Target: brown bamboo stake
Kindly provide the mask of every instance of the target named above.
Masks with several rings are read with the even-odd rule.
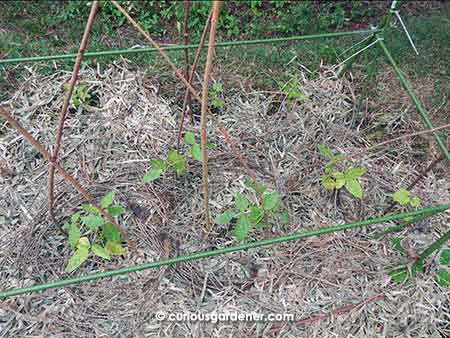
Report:
[[[171,60],[168,56],[166,52],[152,39],[148,33],[144,31],[136,21],[115,1],[111,0],[111,2],[130,22],[157,50],[166,61],[172,69],[177,77],[180,79],[189,90],[192,95],[197,101],[201,103],[201,98],[193,87],[183,75],[181,72]],[[228,132],[219,119],[214,116],[208,107],[207,112],[215,123],[216,123],[218,131],[221,133],[225,140],[225,141],[231,149],[233,153],[240,162],[252,180],[256,182],[256,177],[255,173],[251,170],[243,156],[232,141],[230,136]]]
[[[202,157],[202,168],[203,190],[205,225],[206,232],[211,232],[211,226],[209,212],[209,194],[208,171],[207,135],[206,129],[207,127],[208,92],[210,75],[213,64],[215,38],[217,23],[219,16],[220,7],[221,1],[215,0],[213,4],[210,33],[209,37],[208,50],[204,74],[202,90],[201,116],[200,127],[200,133]]]
[[[189,43],[188,21],[191,2],[190,0],[189,0],[184,0],[184,14],[183,31],[184,45],[188,45]],[[189,79],[189,52],[188,48],[184,48],[185,60],[185,77]],[[193,111],[190,108],[190,103],[188,106],[191,112]]]
[[[85,199],[98,209],[103,216],[118,230],[130,248],[136,253],[137,253],[135,246],[124,230],[105,210],[95,203],[93,198],[81,184],[60,166],[58,162],[54,160],[50,153],[26,130],[21,125],[12,115],[1,107],[0,108],[0,115],[27,140],[28,140],[37,151],[42,154],[45,159],[49,161],[50,165],[55,168],[58,173],[67,181],[75,187]]]
[[[84,52],[86,48],[93,23],[95,17],[99,6],[99,1],[93,1],[88,19],[86,25],[77,56],[74,65],[71,79],[70,80],[67,92],[64,98],[63,106],[62,107],[59,120],[56,131],[55,147],[52,154],[52,161],[55,162],[57,161],[60,148],[65,120],[70,101],[76,82],[77,82],[79,69],[82,61]],[[48,196],[49,214],[51,221],[57,224],[54,213],[54,181],[55,167],[51,165],[49,166],[48,181]]]
[[[200,41],[194,59],[193,63],[190,69],[188,80],[192,86],[193,77],[196,70],[200,55],[205,43],[208,30],[212,14],[212,10],[211,10],[208,17],[204,27]],[[186,112],[188,105],[188,101],[190,103],[190,92],[188,88],[186,88],[182,109],[182,111],[179,128],[177,138],[177,151],[180,145],[181,139],[181,135],[183,130]],[[193,113],[191,107],[190,109],[191,116],[193,120]]]

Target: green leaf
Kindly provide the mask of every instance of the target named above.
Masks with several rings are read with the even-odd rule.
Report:
[[[88,238],[89,237],[81,237],[78,242],[76,247],[78,248],[76,249],[85,248],[89,249],[90,247],[90,242]]]
[[[106,209],[108,213],[111,217],[115,217],[119,216],[124,213],[125,209],[120,205],[115,205]]]
[[[94,231],[98,229],[104,222],[103,218],[100,216],[92,215],[87,216],[81,217],[81,222],[91,230]]]
[[[396,238],[392,238],[390,241],[394,249],[395,249],[403,254],[406,254],[406,252],[401,243],[402,239],[403,238],[397,237]]]
[[[93,244],[95,245],[92,245],[92,252],[99,257],[108,260],[110,260],[110,255],[107,249],[97,244]]]
[[[238,220],[234,229],[233,230],[233,234],[238,241],[242,241],[246,239],[251,228],[251,226],[247,215],[241,215],[241,216]]]
[[[167,168],[166,164],[164,160],[150,160],[150,162],[154,167],[160,169],[163,173]]]
[[[443,249],[440,255],[439,263],[442,265],[448,265],[450,262],[450,250],[446,249]]]
[[[89,252],[88,248],[83,247],[79,249],[78,249],[73,256],[69,259],[68,263],[65,268],[65,273],[69,273],[75,270],[80,266],[87,260]]]
[[[273,210],[277,208],[279,206],[280,202],[280,197],[278,193],[279,192],[273,192],[264,194],[262,198],[262,205],[265,211],[266,210]]]
[[[89,213],[94,215],[98,215],[99,213],[99,212],[98,208],[95,207],[89,204],[83,204],[82,207],[83,210]]]
[[[101,208],[105,209],[105,208],[109,207],[112,203],[114,199],[115,195],[115,193],[113,192],[109,192],[101,199],[100,204]]]
[[[211,103],[212,106],[216,108],[220,108],[224,106],[224,101],[222,99],[215,97],[216,98],[212,98]]]
[[[335,181],[335,188],[338,189],[342,188],[345,184],[346,180],[344,175],[342,172],[336,171],[337,172],[333,172],[332,175],[334,177]]]
[[[399,203],[401,205],[407,205],[410,201],[410,193],[406,189],[402,188],[395,192],[392,197],[394,201]]]
[[[421,199],[418,197],[414,197],[410,199],[410,205],[413,207],[418,207],[421,203]]]
[[[186,161],[184,157],[179,154],[175,151],[170,151],[168,154],[167,160],[170,166],[172,166],[175,170],[178,175],[181,175],[186,169]]]
[[[113,224],[108,222],[103,226],[103,230],[102,231],[105,238],[109,241],[120,242],[121,238],[120,233]]]
[[[284,225],[288,225],[290,223],[290,219],[288,210],[284,210],[280,215],[281,223]]]
[[[331,159],[332,157],[333,159],[333,154],[329,148],[322,144],[319,144],[318,147],[319,153],[324,156]]]
[[[331,177],[327,175],[321,177],[321,183],[322,185],[325,189],[330,191],[335,189],[336,185],[336,184],[335,180]]]
[[[230,222],[233,218],[235,215],[235,213],[233,209],[229,209],[224,212],[220,214],[217,215],[215,219],[215,223],[220,225],[224,225],[230,223]]]
[[[363,191],[361,186],[359,182],[355,179],[350,179],[345,181],[345,187],[347,190],[349,192],[354,196],[361,199],[363,196]]]
[[[246,211],[247,210],[249,206],[249,202],[248,199],[241,193],[239,192],[235,194],[235,204],[238,209],[242,212]]]
[[[411,274],[414,275],[418,273],[422,273],[424,271],[423,260],[418,260],[412,265],[411,270]]]
[[[184,142],[188,145],[192,145],[196,144],[195,136],[194,133],[190,132],[186,132],[184,135]]]
[[[251,189],[254,191],[259,195],[263,194],[267,189],[264,185],[249,179],[245,179],[244,184],[247,188]]]
[[[356,168],[351,167],[345,171],[345,177],[348,179],[355,179],[365,174],[366,173],[366,169],[361,167],[358,167]]]
[[[125,253],[125,249],[120,245],[120,243],[113,241],[107,241],[105,248],[110,254],[119,256],[124,254]]]
[[[406,267],[399,267],[399,268],[389,271],[388,274],[395,282],[400,283],[408,279],[408,271]]]
[[[444,270],[440,270],[436,273],[435,280],[441,287],[446,287],[450,285],[450,273]]]
[[[81,232],[79,228],[79,227],[74,224],[71,224],[68,233],[68,239],[69,245],[73,248],[71,249],[75,249],[79,240],[81,236]]]
[[[198,161],[202,161],[203,158],[201,149],[199,145],[198,144],[194,144],[190,149],[190,152],[193,158]]]
[[[217,94],[222,92],[223,90],[223,85],[221,83],[217,82],[215,82],[212,86],[212,88],[211,88],[214,94]]]
[[[249,217],[249,221],[251,224],[252,225],[256,225],[260,223],[264,216],[264,210],[261,209],[258,205],[254,204],[250,206],[250,212],[248,216]]]
[[[75,213],[71,216],[71,220],[72,224],[77,223],[79,220],[81,215],[81,211],[80,213],[79,211]]]
[[[148,183],[157,179],[160,177],[163,171],[159,168],[155,168],[157,167],[154,168],[150,170],[144,175],[143,180],[144,183]]]

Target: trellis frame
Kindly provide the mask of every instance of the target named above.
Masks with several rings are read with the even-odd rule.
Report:
[[[347,224],[331,226],[319,229],[297,233],[285,236],[281,236],[266,240],[255,241],[214,250],[196,252],[185,255],[103,272],[90,274],[73,278],[69,278],[23,288],[1,291],[0,299],[29,293],[38,292],[52,288],[56,288],[123,274],[180,263],[188,261],[201,259],[229,253],[294,241],[299,239],[353,229],[375,224],[404,219],[409,217],[424,218],[450,209],[450,203],[428,208],[424,208],[414,211],[403,213],[392,214]],[[357,55],[369,48],[368,46],[377,45],[383,50],[384,54],[392,67],[401,84],[411,98],[426,126],[431,131],[434,127],[429,116],[401,71],[384,42],[384,33],[390,24],[392,16],[396,10],[397,1],[393,1],[391,6],[384,18],[381,27],[368,30],[307,35],[284,38],[218,42],[215,47],[240,46],[306,40],[354,35],[366,34],[370,36],[359,50],[346,60],[344,68],[351,64]],[[67,59],[74,59],[77,54],[65,54],[0,60],[0,65]],[[158,48],[144,48],[140,49],[126,49],[97,52],[86,52],[83,57],[93,57],[113,55],[121,55],[141,53],[152,53],[158,51]],[[450,229],[424,251],[415,264],[422,262],[431,254],[442,246],[450,237]],[[433,136],[450,169],[450,153],[440,135],[434,130]],[[0,116],[4,118],[21,133],[26,132],[7,112],[0,108]],[[165,51],[190,49],[198,47],[194,44],[189,45],[175,45],[162,47]],[[40,152],[45,151],[39,143],[29,135],[31,139],[27,138]],[[50,163],[58,169],[59,164],[49,159]]]

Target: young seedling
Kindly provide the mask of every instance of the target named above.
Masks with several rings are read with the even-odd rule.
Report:
[[[341,154],[334,155],[330,149],[320,143],[318,147],[320,154],[329,159],[329,161],[325,166],[325,175],[321,175],[321,184],[325,189],[330,191],[342,189],[344,187],[352,195],[357,198],[362,199],[363,195],[363,189],[358,179],[366,173],[366,169],[359,167],[355,168],[351,166],[347,167],[342,160],[345,157]]]
[[[410,206],[415,208],[419,206],[421,202],[420,198],[416,196],[411,196],[410,192],[404,188],[400,188],[399,190],[395,192],[392,196],[393,200],[402,206],[410,205]]]
[[[283,224],[289,224],[289,216],[287,211],[282,208],[280,196],[277,192],[268,192],[265,186],[258,184],[254,184],[247,180],[245,185],[256,193],[258,202],[252,202],[250,198],[239,192],[234,195],[234,207],[227,210],[216,216],[215,222],[220,225],[225,225],[234,221],[235,225],[232,232],[237,241],[243,241],[247,238],[249,234],[254,228],[259,229],[267,227],[278,220]]]
[[[121,245],[122,240],[119,232],[114,225],[104,219],[97,208],[89,204],[82,205],[81,210],[72,215],[70,222],[63,225],[63,230],[67,232],[69,245],[75,251],[65,268],[65,272],[71,272],[75,270],[85,262],[91,252],[95,255],[105,260],[110,260],[112,256],[119,256],[124,254],[125,250]],[[113,191],[103,197],[100,202],[101,208],[105,209],[111,217],[118,217],[124,212],[124,208],[119,204],[113,204],[115,195]]]
[[[73,90],[72,93],[70,100],[70,104],[77,108],[83,103],[87,103],[90,100],[91,96],[88,92],[88,91],[85,85],[76,85]],[[64,86],[64,91],[68,91],[69,87],[67,83]]]
[[[211,87],[209,91],[209,95],[211,100],[211,105],[215,108],[219,108],[223,107],[224,103],[223,99],[221,98],[223,91],[223,87],[221,83],[217,82],[215,82]]]
[[[300,90],[300,85],[299,81],[298,76],[296,73],[291,79],[280,88],[280,90],[285,96],[288,103],[288,104],[292,105],[294,101],[298,100],[302,101],[306,101],[309,97]]]
[[[180,154],[173,150],[169,151],[166,159],[150,160],[152,167],[144,176],[143,179],[144,183],[148,183],[153,181],[159,178],[170,169],[172,169],[179,175],[183,174],[187,168],[187,161],[184,155]],[[191,132],[186,132],[184,136],[184,142],[186,146],[187,152],[193,159],[202,162],[202,155],[200,145],[196,142],[195,135]],[[211,144],[208,144],[209,149],[215,146]]]

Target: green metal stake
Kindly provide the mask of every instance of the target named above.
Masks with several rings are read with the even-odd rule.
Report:
[[[0,299],[28,293],[37,292],[52,288],[57,288],[80,283],[97,280],[103,278],[126,274],[152,268],[158,268],[169,265],[216,256],[229,253],[237,252],[249,249],[273,245],[315,236],[353,229],[375,224],[402,219],[408,217],[412,217],[433,212],[441,212],[450,209],[450,204],[446,204],[430,208],[426,208],[414,211],[392,215],[388,215],[352,223],[333,226],[323,228],[265,240],[251,242],[229,247],[213,250],[196,252],[183,256],[176,257],[113,270],[60,280],[54,282],[46,283],[24,288],[19,288],[6,291],[0,292]]]
[[[315,39],[368,34],[377,32],[381,32],[381,29],[373,29],[371,30],[365,30],[317,34],[279,38],[265,39],[249,40],[227,41],[214,43],[216,47],[226,47],[264,44],[277,43]],[[49,61],[53,60],[74,59],[77,54],[61,54],[59,55],[55,55],[31,57],[23,57],[0,60],[0,65],[27,62]],[[84,53],[84,58],[109,56],[114,55],[120,55],[144,53],[153,53],[158,51],[154,48],[148,47],[146,48],[124,49],[93,52],[88,52]],[[175,51],[189,49],[195,49],[199,46],[196,44],[191,44],[189,45],[171,45],[162,47],[166,51]],[[203,46],[207,48],[208,44]]]
[[[414,93],[411,87],[404,76],[400,69],[396,63],[388,49],[384,43],[383,39],[377,34],[377,37],[379,37],[379,44],[384,52],[387,58],[391,64],[394,70],[402,85],[410,97],[413,101],[419,113],[424,121],[426,125],[430,130],[434,128],[429,116],[423,107],[420,101]],[[450,154],[444,142],[438,133],[434,132],[433,135],[440,149],[444,155],[450,165]]]

